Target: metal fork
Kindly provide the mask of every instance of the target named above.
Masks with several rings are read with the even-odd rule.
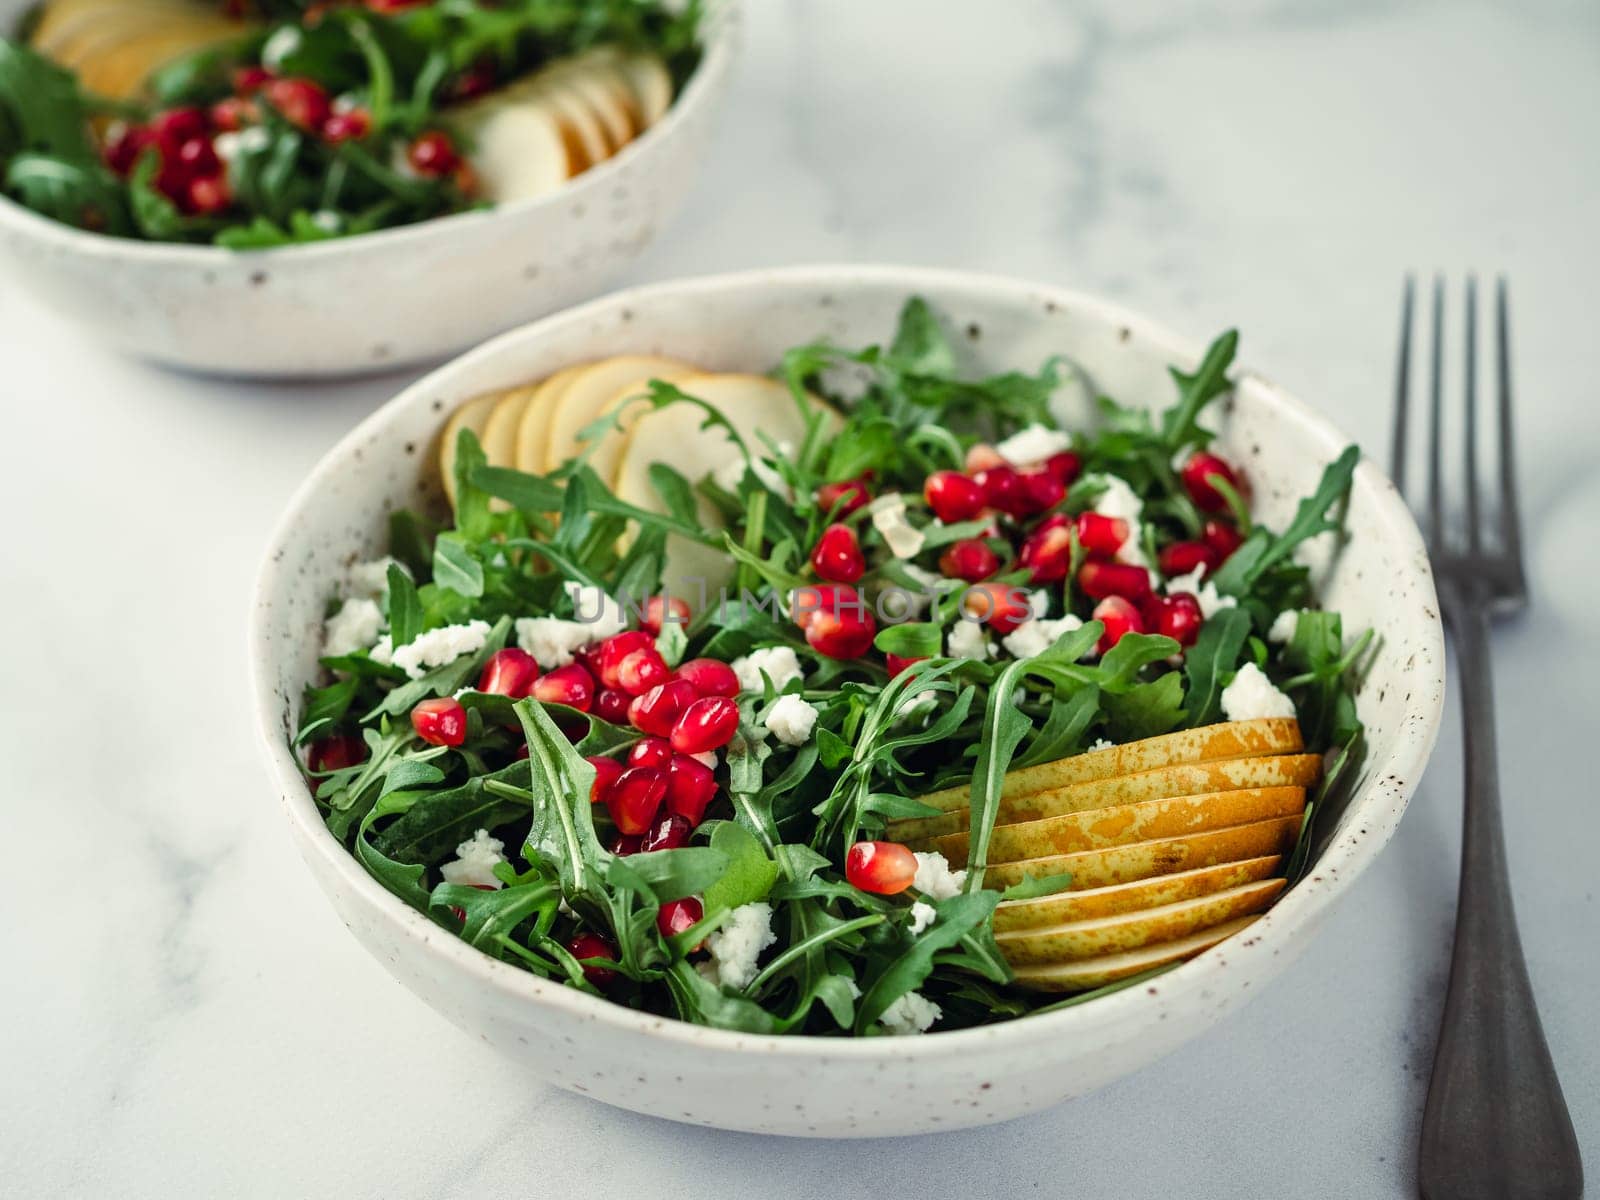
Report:
[[[1422,1126],[1419,1172],[1420,1191],[1427,1200],[1577,1198],[1583,1191],[1582,1166],[1574,1131],[1540,1022],[1516,927],[1502,828],[1488,637],[1491,616],[1525,608],[1528,599],[1515,480],[1507,296],[1503,277],[1495,286],[1495,345],[1499,459],[1497,493],[1481,494],[1478,471],[1477,336],[1477,281],[1469,276],[1464,291],[1463,433],[1460,505],[1447,502],[1442,443],[1445,412],[1442,381],[1445,287],[1436,277],[1432,291],[1426,499],[1422,515],[1443,614],[1455,647],[1461,684],[1465,749],[1463,850],[1451,973]],[[1405,491],[1414,285],[1408,276],[1404,288],[1393,445],[1393,479]]]

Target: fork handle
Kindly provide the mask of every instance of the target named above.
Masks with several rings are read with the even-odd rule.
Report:
[[[1451,973],[1422,1126],[1418,1182],[1425,1200],[1578,1198],[1583,1190],[1582,1164],[1573,1128],[1541,1025],[1515,922],[1501,819],[1486,603],[1480,595],[1447,595],[1440,591],[1459,657],[1465,743],[1465,805],[1463,850]]]

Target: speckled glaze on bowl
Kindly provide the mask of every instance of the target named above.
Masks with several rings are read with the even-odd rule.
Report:
[[[0,279],[125,352],[176,367],[231,376],[300,378],[368,373],[440,359],[505,329],[598,294],[643,251],[679,207],[703,157],[741,42],[739,12],[732,3],[718,7],[701,64],[663,120],[621,151],[548,196],[325,243],[249,252],[106,237],[56,223],[0,195]],[[0,0],[0,30],[9,31],[34,0]]]
[[[252,618],[251,655],[260,730],[290,826],[313,873],[352,932],[397,978],[455,1023],[525,1064],[530,1075],[624,1108],[708,1126],[789,1135],[860,1137],[930,1132],[1004,1120],[1086,1093],[1151,1062],[1217,1022],[1293,960],[1327,911],[1388,842],[1433,746],[1443,697],[1444,650],[1430,571],[1418,530],[1392,486],[1370,461],[1355,473],[1347,545],[1322,564],[1322,596],[1354,626],[1375,625],[1384,645],[1358,699],[1370,736],[1369,760],[1346,808],[1322,825],[1317,859],[1308,876],[1247,931],[1148,984],[1056,1013],[917,1038],[774,1038],[710,1030],[632,1011],[537,978],[476,952],[390,895],[326,832],[287,746],[303,687],[315,674],[321,612],[346,562],[381,552],[387,510],[438,498],[426,465],[445,414],[462,398],[618,351],[670,354],[720,370],[765,371],[789,345],[826,335],[850,345],[885,339],[906,296],[923,294],[951,329],[967,370],[1034,369],[1050,354],[1066,353],[1108,394],[1161,406],[1171,397],[1168,363],[1194,364],[1199,348],[1114,305],[1064,290],[992,277],[887,267],[819,267],[763,271],[660,285],[619,293],[505,335],[421,380],[364,422],[325,457],[293,500],[267,551]],[[1253,374],[1243,373],[1220,412],[1224,448],[1246,467],[1262,519],[1280,524],[1348,441],[1311,409]]]

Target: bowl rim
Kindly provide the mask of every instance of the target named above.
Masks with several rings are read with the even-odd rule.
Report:
[[[1201,347],[1155,321],[1088,293],[996,274],[894,265],[822,264],[758,269],[678,279],[620,290],[515,328],[429,372],[369,415],[327,452],[293,494],[268,541],[254,590],[249,633],[249,671],[262,745],[303,854],[317,853],[355,896],[409,939],[419,940],[440,971],[463,970],[475,984],[535,1006],[547,1004],[613,1033],[663,1039],[706,1051],[759,1051],[784,1057],[865,1059],[958,1057],[999,1042],[1027,1043],[1139,1024],[1141,1006],[1154,1013],[1144,987],[1126,988],[1083,1005],[914,1038],[755,1034],[722,1030],[632,1009],[544,979],[484,954],[442,929],[385,889],[325,827],[286,740],[268,666],[274,659],[262,599],[274,592],[279,560],[300,517],[346,461],[397,413],[451,393],[455,379],[569,326],[579,326],[595,315],[672,298],[682,302],[718,290],[848,289],[857,285],[892,286],[905,292],[954,291],[1043,301],[1065,311],[1086,310],[1128,329],[1180,361],[1197,361]],[[1351,801],[1350,813],[1360,813],[1360,835],[1332,841],[1309,873],[1251,925],[1245,944],[1231,937],[1161,975],[1159,992],[1167,1005],[1205,1006],[1220,1014],[1223,1000],[1249,988],[1251,972],[1226,970],[1230,952],[1292,959],[1311,939],[1304,935],[1374,859],[1393,834],[1434,747],[1444,706],[1444,636],[1429,562],[1417,524],[1397,490],[1375,463],[1362,457],[1354,486],[1373,491],[1379,535],[1396,543],[1414,575],[1414,600],[1434,670],[1414,687],[1389,755],[1367,763],[1368,783]],[[1352,441],[1306,403],[1250,369],[1235,370],[1235,388],[1261,388],[1330,460]]]
[[[0,192],[0,226],[67,252],[95,258],[127,259],[164,267],[213,270],[225,265],[299,262],[373,250],[403,250],[408,242],[476,225],[553,209],[600,189],[635,158],[674,137],[691,112],[717,92],[717,83],[730,72],[741,37],[742,0],[727,0],[707,17],[701,60],[663,118],[604,161],[542,196],[449,214],[351,236],[276,247],[233,249],[221,246],[126,238],[80,229],[38,213]]]

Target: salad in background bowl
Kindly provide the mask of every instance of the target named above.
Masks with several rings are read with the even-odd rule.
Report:
[[[739,1128],[867,1135],[997,1119],[1094,1087],[1193,1034],[1274,967],[1393,827],[1438,717],[1438,633],[1425,562],[1404,509],[1334,433],[1264,384],[1228,377],[1231,337],[1197,359],[1144,323],[1085,298],[999,281],[887,269],[820,269],[667,285],[598,303],[501,339],[395,402],[337,450],[290,512],[264,579],[256,640],[265,725],[303,850],[354,930],[426,999],[559,1082],[629,1107]],[[755,612],[662,597],[716,560]],[[455,527],[422,455],[443,431]],[[590,393],[580,381],[630,354],[641,377]],[[760,1103],[774,1057],[796,1082],[781,1114]],[[1223,852],[1219,842],[1268,825],[1276,842]],[[1358,582],[1369,570],[1396,584],[1382,606]],[[356,494],[372,535],[355,545],[347,509]],[[1331,777],[1308,821],[1326,751]]]
[[[0,6],[0,246],[32,292],[130,352],[179,366],[244,375],[315,375],[377,370],[431,358],[597,290],[650,241],[688,185],[735,47],[737,15],[728,5],[668,9],[649,0],[563,0],[559,3],[428,0],[410,4],[226,5],[205,0],[50,0]]]

